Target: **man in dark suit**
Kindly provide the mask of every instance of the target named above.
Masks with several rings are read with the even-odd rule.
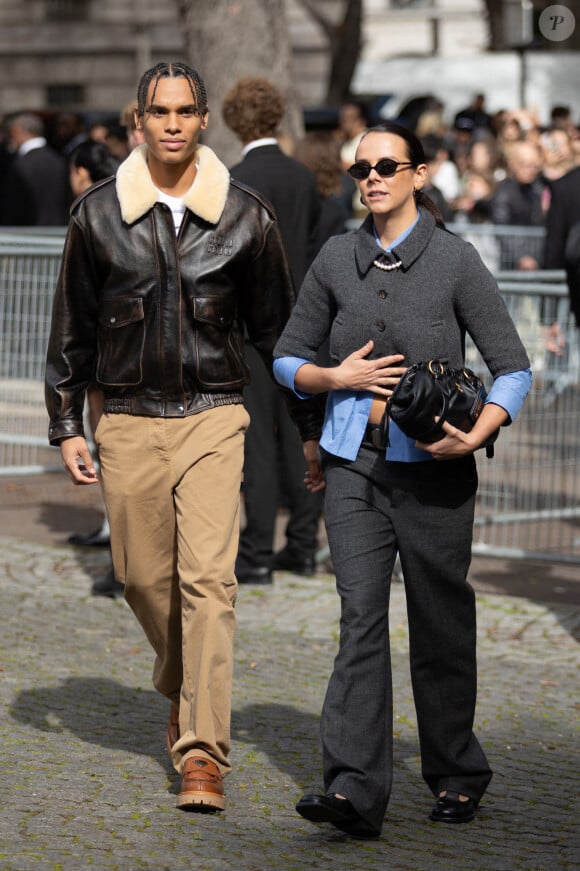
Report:
[[[577,167],[552,183],[550,205],[546,220],[546,236],[544,262],[544,269],[566,269],[570,298],[570,307],[575,317],[576,325],[580,328],[580,167]]]
[[[72,194],[69,182],[69,172],[66,160],[46,143],[42,118],[30,113],[24,113],[13,118],[8,124],[10,145],[16,155],[6,172],[0,192],[0,224],[7,226],[65,226],[68,221],[68,211],[72,198]]]
[[[541,177],[541,156],[538,148],[533,142],[519,141],[511,144],[507,152],[507,162],[508,176],[497,185],[491,204],[491,218],[493,223],[498,225],[523,227],[544,226],[545,220],[546,184]],[[525,237],[505,240],[501,247],[501,269],[538,269],[539,263],[531,240]]]
[[[245,444],[243,491],[246,523],[241,535],[235,572],[240,583],[271,583],[273,570],[286,570],[301,574],[314,573],[318,525],[321,509],[320,497],[309,493],[304,486],[305,463],[301,441],[269,372],[250,344],[246,342],[246,359],[251,369],[251,383],[244,391],[244,399],[251,421]],[[243,146],[242,161],[230,169],[232,176],[262,194],[274,208],[295,286],[297,292],[316,252],[317,232],[321,203],[314,174],[302,164],[283,153],[275,136],[284,113],[284,101],[278,90],[265,78],[246,77],[239,80],[225,97],[222,112],[225,122],[238,136]],[[276,512],[283,493],[290,513],[286,529],[286,545],[278,554],[273,553]]]

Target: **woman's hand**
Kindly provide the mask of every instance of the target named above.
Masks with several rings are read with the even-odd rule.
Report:
[[[502,407],[490,401],[485,405],[475,425],[471,431],[466,433],[446,421],[442,422],[441,427],[445,434],[442,439],[434,443],[425,443],[417,441],[416,446],[420,449],[428,452],[437,460],[445,460],[459,458],[474,452],[485,444],[488,439],[496,430],[507,422],[508,414]],[[436,423],[439,418],[435,418]]]
[[[441,427],[445,433],[444,437],[438,441],[433,443],[416,442],[416,447],[429,453],[437,460],[445,460],[459,458],[473,452],[480,447],[479,440],[475,440],[473,436],[473,429],[470,433],[466,433],[447,422],[443,422]]]
[[[320,491],[326,487],[326,483],[319,463],[318,454],[319,439],[308,440],[303,443],[303,449],[305,458],[309,468],[305,474],[304,481],[307,489],[313,493]]]
[[[349,355],[339,366],[332,370],[336,389],[365,390],[388,398],[407,367],[397,365],[405,359],[403,354],[395,354],[373,359],[366,359],[374,347],[374,343],[371,339],[361,348]]]

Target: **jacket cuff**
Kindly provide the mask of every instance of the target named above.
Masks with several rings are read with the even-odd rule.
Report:
[[[48,431],[48,439],[50,444],[54,446],[59,446],[61,441],[67,438],[80,436],[85,437],[84,429],[82,421],[72,420],[59,420],[50,423]]]
[[[309,399],[303,400],[298,399],[295,394],[288,390],[284,389],[284,393],[288,406],[290,416],[297,427],[302,441],[313,440],[319,440],[321,436],[326,404],[326,394],[318,394]]]

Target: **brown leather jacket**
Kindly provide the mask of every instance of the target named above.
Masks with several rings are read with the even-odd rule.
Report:
[[[179,418],[216,405],[241,402],[241,390],[250,378],[243,354],[244,330],[271,370],[273,348],[287,320],[294,300],[294,292],[275,218],[268,204],[255,192],[230,179],[228,171],[209,148],[198,145],[196,178],[184,201],[187,208],[177,238],[170,209],[159,201],[146,164],[146,146],[139,146],[120,167],[117,176],[95,185],[73,204],[54,305],[46,371],[46,402],[50,417],[49,441],[56,445],[64,437],[83,435],[83,410],[86,387],[93,383],[105,392],[105,412]],[[288,396],[292,415],[305,440],[320,434],[320,403],[301,403]]]

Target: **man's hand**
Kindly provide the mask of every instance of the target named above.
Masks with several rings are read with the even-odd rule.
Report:
[[[81,485],[98,483],[98,478],[97,474],[88,445],[84,437],[76,436],[64,439],[60,443],[60,448],[63,465],[69,474],[74,484]]]
[[[304,481],[307,489],[313,493],[324,489],[326,485],[318,459],[318,453],[319,439],[306,440],[303,444],[303,449],[305,458],[308,465],[308,470],[305,474]]]
[[[543,334],[545,346],[547,351],[559,357],[563,356],[566,345],[566,340],[560,324],[556,322],[551,325],[543,327]]]

